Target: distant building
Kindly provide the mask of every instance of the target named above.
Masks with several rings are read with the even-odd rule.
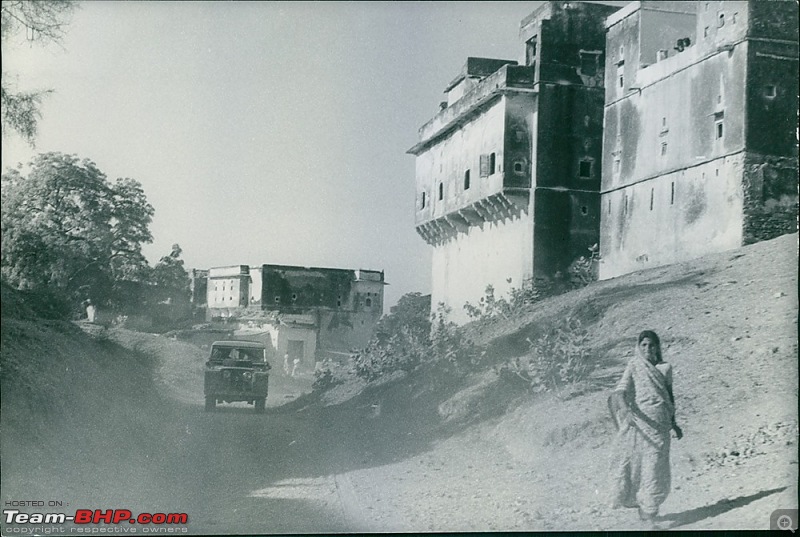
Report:
[[[235,265],[229,266],[212,268],[208,270],[207,296],[207,303],[209,310],[216,310],[224,312],[223,316],[233,310],[248,306],[250,293],[250,268],[246,265]]]
[[[600,250],[600,278],[609,278],[640,269],[677,262],[797,231],[798,207],[797,113],[798,109],[798,9],[795,1],[645,1],[633,2],[608,18],[605,76],[605,97]]]
[[[477,304],[491,284],[499,297],[535,278],[547,278],[567,270],[571,263],[599,241],[600,211],[600,187],[605,35],[604,19],[618,8],[582,2],[548,2],[522,21],[520,35],[525,47],[524,66],[512,60],[469,58],[461,72],[446,88],[447,97],[438,113],[419,130],[419,142],[408,151],[416,157],[416,186],[415,219],[417,232],[433,247],[432,278],[432,308],[441,303],[451,309],[450,319],[462,323],[468,320],[463,304]]]
[[[265,264],[255,267],[236,265],[209,269],[208,292],[208,319],[214,321],[235,321],[244,335],[248,333],[268,344],[274,356],[282,357],[288,352],[290,359],[301,358],[301,369],[311,369],[318,358],[347,356],[354,349],[364,348],[372,335],[376,324],[383,314],[385,280],[383,271],[307,267]]]

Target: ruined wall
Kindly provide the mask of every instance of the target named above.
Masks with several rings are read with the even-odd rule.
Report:
[[[452,309],[450,320],[462,324],[470,320],[462,307],[467,301],[475,305],[485,294],[486,285],[491,284],[495,287],[495,296],[499,297],[507,294],[512,287],[520,287],[523,281],[532,276],[533,223],[529,212],[470,227],[466,233],[461,233],[433,249],[431,309],[435,312],[439,303],[444,303]]]
[[[310,308],[323,307],[337,309],[352,309],[351,287],[354,276],[352,270],[340,269],[312,268],[277,265],[262,265],[262,308],[299,312]]]
[[[774,238],[783,234],[796,232],[798,228],[798,158],[777,157],[748,153],[745,160],[743,181],[744,203],[744,218],[743,243],[747,244]]]

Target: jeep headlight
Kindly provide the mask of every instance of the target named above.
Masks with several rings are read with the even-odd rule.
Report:
[[[253,374],[252,372],[248,371],[247,371],[243,373],[243,375],[244,379],[248,381],[252,380]]]

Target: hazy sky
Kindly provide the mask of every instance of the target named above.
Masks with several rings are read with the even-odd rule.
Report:
[[[83,2],[73,17],[62,46],[26,42],[24,33],[3,45],[3,76],[18,77],[19,89],[55,89],[45,102],[35,151],[15,137],[3,139],[3,167],[29,161],[35,152],[58,151],[93,160],[109,178],[130,177],[140,181],[156,212],[151,227],[155,241],[144,250],[152,264],[179,242],[187,267],[203,268],[234,264],[280,264],[385,270],[387,306],[409,291],[430,292],[430,248],[414,231],[414,157],[405,153],[417,140],[417,129],[435,114],[447,83],[457,75],[469,55],[521,60],[524,50],[518,39],[519,22],[542,2],[332,3],[98,2]]]

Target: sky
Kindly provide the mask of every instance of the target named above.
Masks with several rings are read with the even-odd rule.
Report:
[[[431,249],[414,230],[414,157],[405,152],[418,141],[418,129],[436,114],[445,87],[460,71],[469,55],[522,61],[525,51],[518,38],[519,22],[543,2],[319,2],[121,2],[87,1],[73,14],[62,44],[27,42],[24,32],[3,43],[3,77],[16,82],[19,90],[54,89],[44,102],[35,150],[13,134],[2,137],[3,168],[29,162],[37,152],[59,151],[92,160],[112,180],[124,176],[139,180],[156,211],[150,228],[155,240],[143,249],[152,265],[179,243],[188,269],[240,264],[284,264],[322,267],[385,270],[385,311],[407,292],[430,293]]]

